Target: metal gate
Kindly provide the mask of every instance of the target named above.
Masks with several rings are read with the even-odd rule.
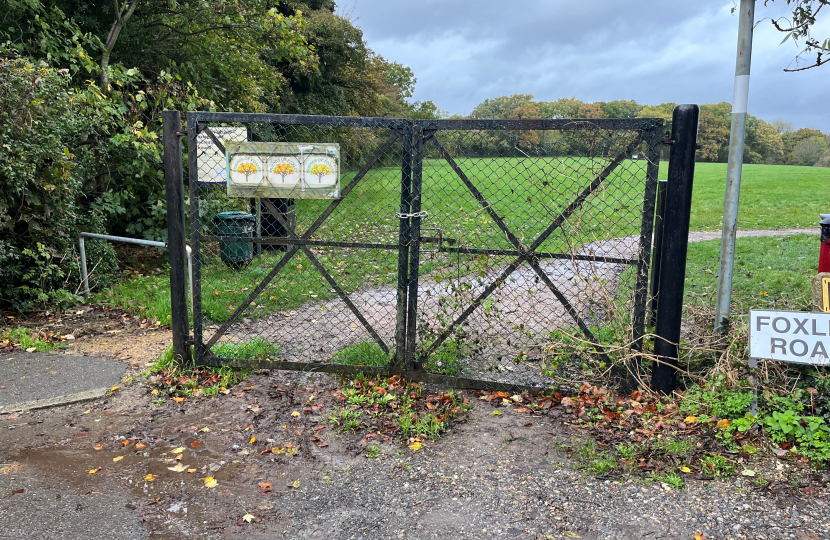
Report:
[[[540,388],[554,384],[565,351],[591,351],[592,358],[607,359],[608,348],[641,349],[646,316],[649,260],[663,120],[421,120],[257,114],[188,112],[186,213],[193,256],[193,337],[179,320],[198,364],[332,372],[402,373],[413,379],[471,388]],[[230,136],[256,142],[337,145],[340,150],[340,193],[336,199],[249,199],[228,196],[224,143]],[[182,168],[172,142],[166,145],[171,247],[177,234],[177,187],[181,190]],[[232,211],[252,214],[242,234],[228,228],[222,218]],[[177,287],[171,255],[171,288],[176,318]],[[178,131],[172,116],[166,116],[166,134]],[[241,250],[243,260],[234,264],[228,250]]]

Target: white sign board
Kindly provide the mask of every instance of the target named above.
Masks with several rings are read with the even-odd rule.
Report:
[[[228,141],[226,154],[228,195],[232,197],[289,198],[299,199],[312,198],[336,198],[340,196],[340,149],[338,144],[249,142],[240,143]]]
[[[752,360],[763,359],[815,365],[830,365],[830,313],[820,313],[762,310],[750,310],[749,355]]]
[[[227,178],[225,154],[221,152],[207,133],[203,132],[197,135],[197,148],[198,182],[202,184],[226,184]],[[210,127],[211,131],[223,145],[230,141],[247,141],[247,127]]]

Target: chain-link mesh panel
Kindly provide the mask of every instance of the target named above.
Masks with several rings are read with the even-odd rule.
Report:
[[[411,133],[411,122],[392,120],[293,117],[295,121],[274,115],[204,115],[188,114],[189,136],[191,241],[194,248],[194,334],[197,358],[215,361],[227,359],[388,366],[395,353],[398,305],[401,220],[402,172],[409,164],[407,136]],[[295,197],[263,198],[229,197],[224,144],[231,140],[338,145],[339,151],[340,180],[338,198],[309,199]],[[230,122],[236,118],[257,120],[248,122]]]
[[[420,258],[417,293],[417,344],[413,355],[428,373],[516,386],[549,386],[575,364],[585,367],[573,352],[590,350],[594,358],[607,359],[604,345],[637,348],[643,331],[648,263],[659,154],[659,121],[576,122],[556,129],[509,129],[495,122],[480,122],[481,130],[455,122],[425,124],[421,178],[415,178],[416,199],[420,190],[420,209],[428,214],[420,219]]]

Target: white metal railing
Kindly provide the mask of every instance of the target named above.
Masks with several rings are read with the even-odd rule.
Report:
[[[84,291],[84,297],[88,298],[90,294],[85,248],[85,243],[84,238],[89,238],[100,239],[109,241],[151,246],[153,247],[168,248],[167,243],[163,242],[132,238],[93,233],[81,232],[78,239],[80,251],[81,273],[82,283]],[[188,269],[188,276],[190,296],[191,310],[193,305],[193,281],[192,258],[192,250],[190,246],[186,245]]]

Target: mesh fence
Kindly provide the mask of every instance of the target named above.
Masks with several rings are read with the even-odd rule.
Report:
[[[509,123],[463,121],[413,122],[408,120],[192,113],[188,114],[189,210],[190,237],[194,252],[194,336],[197,358],[219,363],[250,360],[278,361],[292,369],[328,369],[335,365],[389,366],[408,359],[424,373],[484,381],[496,385],[546,386],[555,379],[564,347],[579,343],[636,345],[643,328],[661,120]],[[325,178],[331,188],[323,198],[307,198],[304,190],[323,185],[324,179],[311,174],[291,192],[281,191],[279,196],[229,189],[227,167],[246,173],[226,156],[226,146],[237,148],[242,140],[255,143],[246,147],[266,186],[281,185],[288,167],[269,161],[269,143],[289,143],[297,148],[321,145],[338,149],[337,178]],[[292,167],[304,166],[304,155]]]
[[[416,358],[426,372],[514,386],[548,386],[575,368],[587,368],[578,354],[581,350],[600,360],[595,369],[605,369],[609,363],[603,345],[638,347],[643,332],[649,256],[659,153],[659,121],[626,121],[603,127],[602,123],[575,122],[570,129],[544,130],[511,130],[492,122],[488,130],[452,123],[424,134],[421,207],[429,216],[422,218],[421,235],[434,238],[420,247]]]
[[[404,139],[399,135],[409,124],[405,121],[366,122],[332,119],[320,125],[296,125],[280,123],[201,123],[196,115],[190,117],[190,149],[195,151],[195,161],[191,158],[190,186],[191,240],[194,245],[195,312],[202,314],[193,324],[198,355],[230,359],[268,359],[291,362],[388,364],[395,352],[399,233]],[[301,149],[320,143],[339,149],[339,186],[326,198],[305,198],[305,189],[315,187],[323,180],[312,173],[296,190],[278,198],[229,196],[226,166],[235,166],[227,161],[222,146],[233,144],[232,140],[247,140],[259,143],[285,142]],[[259,160],[250,158],[250,168],[265,167],[267,174],[262,181],[264,185],[279,186],[286,168],[269,164],[264,153]],[[297,155],[300,162],[310,157]]]

